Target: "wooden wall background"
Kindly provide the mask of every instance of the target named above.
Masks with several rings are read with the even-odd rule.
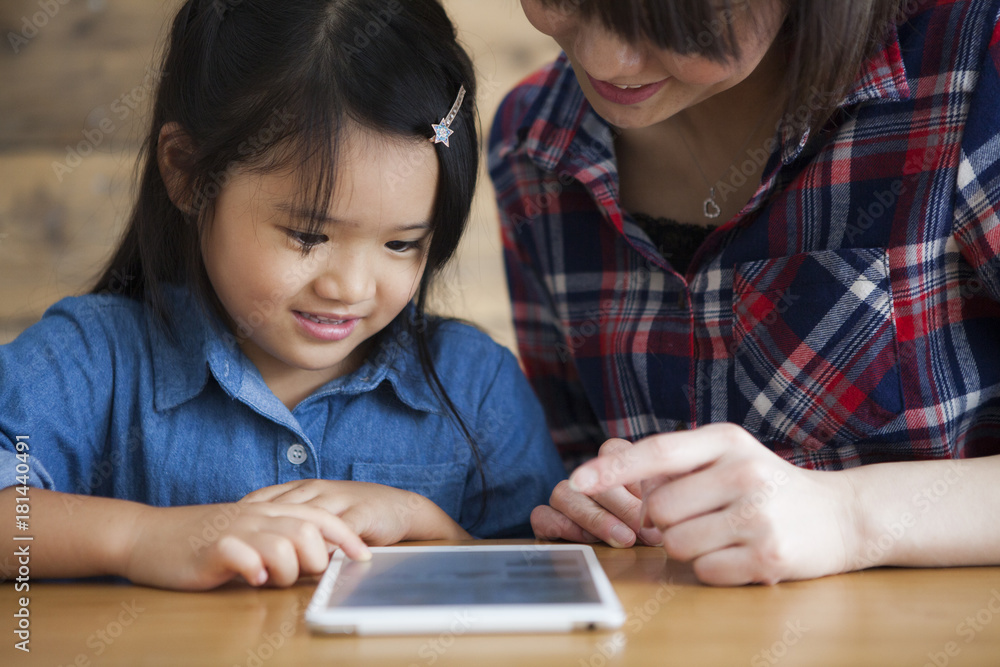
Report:
[[[0,295],[0,344],[8,342],[62,296],[85,292],[114,247],[130,205],[138,144],[146,122],[156,61],[169,20],[181,4],[179,0],[0,0]],[[554,57],[558,50],[548,38],[537,33],[524,19],[517,0],[443,0],[476,64],[481,89],[480,110],[484,131],[488,129],[502,96],[522,77]],[[504,345],[513,346],[493,192],[484,172],[469,231],[437,295],[438,310],[473,320]]]

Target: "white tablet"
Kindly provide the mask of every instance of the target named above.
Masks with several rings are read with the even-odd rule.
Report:
[[[334,634],[396,634],[561,632],[581,629],[616,628],[622,626],[626,615],[591,547],[584,545],[533,545],[489,546],[415,546],[372,548],[372,561],[353,561],[337,550],[306,611],[305,620],[314,631]]]

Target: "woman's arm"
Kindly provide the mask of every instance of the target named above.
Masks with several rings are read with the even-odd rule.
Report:
[[[351,558],[366,559],[370,556],[366,546],[340,519],[320,509],[296,505],[233,503],[229,504],[159,508],[128,501],[55,492],[31,487],[8,487],[0,491],[0,501],[7,509],[0,540],[29,547],[32,577],[55,578],[109,575],[123,576],[138,584],[185,590],[211,589],[239,575],[252,584],[292,585],[301,574],[319,574],[328,565],[330,545],[340,545]],[[16,504],[27,505],[29,514],[16,514]],[[27,530],[18,530],[15,516],[27,524]],[[29,537],[33,540],[13,542],[13,537]]]
[[[652,436],[619,451],[583,464],[569,479],[574,492],[591,496],[617,485],[642,482],[643,524],[661,531],[666,552],[674,558],[693,562],[696,574],[705,583],[729,585],[811,578],[878,565],[941,566],[1000,564],[1000,486],[996,485],[1000,457],[954,461],[885,463],[831,473],[799,469],[766,449],[742,428],[729,424],[714,424],[690,431]],[[592,513],[567,517],[596,535]]]
[[[849,480],[856,495],[855,527],[859,544],[851,569],[883,565],[926,567],[1000,564],[1000,455],[975,459],[888,463],[865,466],[837,473]]]

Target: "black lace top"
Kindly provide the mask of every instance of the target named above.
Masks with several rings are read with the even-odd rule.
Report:
[[[716,229],[717,225],[705,226],[679,222],[666,218],[657,218],[641,213],[633,213],[632,216],[638,226],[643,229],[664,258],[668,260],[675,269],[682,274],[686,273],[691,260],[697,249],[710,233]]]

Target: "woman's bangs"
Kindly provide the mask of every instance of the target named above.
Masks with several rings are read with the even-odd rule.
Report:
[[[750,2],[745,0],[605,0],[538,0],[550,10],[569,14],[574,13],[585,20],[598,20],[604,26],[627,41],[634,43],[647,41],[659,48],[687,55],[696,55],[716,60],[725,60],[738,55],[738,46],[734,36],[734,25],[745,18],[746,13],[750,11]]]

